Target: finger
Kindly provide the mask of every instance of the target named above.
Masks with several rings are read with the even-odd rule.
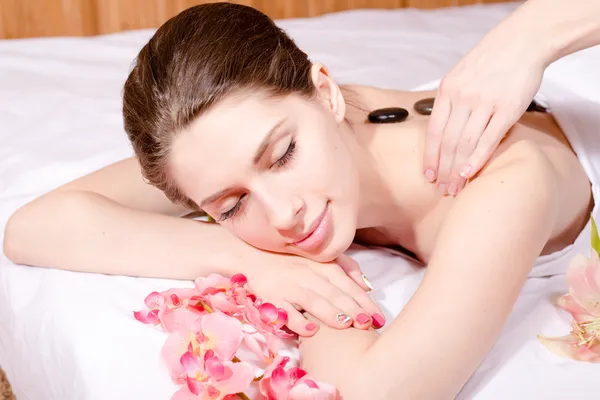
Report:
[[[292,331],[298,334],[298,335],[308,337],[312,336],[319,330],[319,326],[317,322],[307,320],[302,314],[301,312],[296,309],[294,305],[289,303],[286,303],[280,307],[287,311],[288,316],[288,320],[286,326]]]
[[[449,120],[443,135],[443,141],[440,150],[440,160],[438,170],[438,174],[437,183],[440,193],[444,195],[451,191],[455,192],[455,188],[449,188],[450,176],[459,140],[470,116],[471,112],[470,108],[463,106],[452,107],[452,113]]]
[[[341,309],[353,319],[353,325],[358,328],[365,329],[369,328],[375,319],[380,323],[384,321],[383,315],[379,309],[363,289],[358,286],[355,282],[346,275],[344,271],[339,268],[327,271],[325,275],[329,281],[329,285],[323,287],[315,288],[319,293],[335,306]],[[368,307],[363,307],[364,303]]]
[[[322,290],[322,285],[319,285],[314,291],[307,288],[296,293],[294,299],[289,299],[287,300],[299,305],[307,312],[308,312],[332,328],[341,329],[347,328],[351,326],[353,322],[351,316],[335,305],[331,301],[320,295],[320,291]],[[327,284],[324,283],[323,286],[333,286],[327,282]]]
[[[469,170],[465,177],[470,178],[477,174],[489,160],[504,136],[510,128],[516,122],[507,115],[499,112],[493,115],[481,137],[475,149],[469,158],[467,163]]]
[[[427,179],[431,182],[436,181],[439,163],[440,147],[442,142],[444,130],[450,115],[451,107],[449,100],[444,96],[439,94],[438,90],[438,96],[435,101],[429,121],[425,140],[424,159],[424,172]]]
[[[487,126],[490,120],[492,110],[491,107],[479,106],[476,111],[472,113],[468,121],[458,142],[454,161],[450,179],[451,181],[450,186],[457,189],[454,191],[449,189],[449,194],[454,196],[460,192],[464,186],[466,181],[464,176],[465,170],[468,166],[468,160],[477,146],[479,140]]]
[[[368,326],[372,324],[377,328],[379,328],[385,324],[385,318],[383,313],[378,306],[367,293],[357,286],[352,280],[345,276],[337,277],[335,283],[338,288],[352,297],[355,303],[365,311],[366,316],[361,316],[360,313],[354,316],[354,326],[360,328],[368,328]],[[370,316],[370,322],[365,317]]]
[[[366,291],[374,290],[370,282],[366,276],[362,272],[357,262],[352,258],[345,254],[341,254],[335,261],[342,269],[346,275],[360,287]]]

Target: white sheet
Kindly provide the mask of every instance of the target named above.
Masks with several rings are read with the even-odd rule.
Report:
[[[132,319],[131,311],[141,308],[145,294],[175,286],[188,286],[189,282],[102,276],[12,265],[3,255],[0,259],[0,364],[6,371],[19,400],[167,399],[175,390],[159,360],[159,350],[165,339],[164,335]],[[0,223],[3,228],[10,214],[20,205],[65,182],[131,154],[120,120],[120,90],[133,58],[152,31],[137,31],[95,38],[0,41]],[[515,7],[515,3],[442,10],[353,11],[307,20],[287,20],[280,23],[315,60],[326,63],[337,80],[406,90],[439,77],[492,26]],[[600,366],[561,360],[543,349],[534,336],[538,333],[559,334],[569,332],[568,318],[554,309],[550,298],[565,291],[563,275],[529,280],[498,343],[459,396],[463,399],[597,399],[600,392]],[[379,289],[374,294],[389,314],[397,314],[419,284],[423,272],[402,258],[376,249],[352,253]],[[557,62],[546,72],[547,79],[556,79],[586,98],[600,102],[600,84],[597,80],[600,51],[592,49]]]

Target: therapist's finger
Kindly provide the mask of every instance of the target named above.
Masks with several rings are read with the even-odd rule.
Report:
[[[440,95],[438,90],[438,97],[435,101],[428,125],[425,141],[424,158],[424,173],[428,181],[432,182],[436,180],[438,175],[437,173],[439,164],[440,148],[443,138],[443,133],[450,115],[451,107],[450,101],[447,97]]]
[[[454,184],[457,190],[453,193],[449,190],[450,195],[456,195],[462,190],[466,182],[465,176],[468,174],[468,162],[469,158],[473,153],[490,120],[492,108],[485,106],[480,106],[472,113],[459,139],[454,161],[452,166],[451,181],[450,185]]]
[[[462,174],[464,178],[470,178],[477,174],[489,160],[506,133],[514,123],[514,121],[507,114],[500,112],[494,114],[478,142],[476,147],[471,156],[470,156]]]
[[[441,194],[445,195],[449,193],[456,193],[456,189],[454,185],[450,185],[452,168],[459,140],[472,111],[467,106],[453,106],[451,112],[450,118],[445,129],[440,149],[440,157],[437,182],[438,188]]]

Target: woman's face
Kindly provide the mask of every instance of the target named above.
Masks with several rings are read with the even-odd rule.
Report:
[[[169,166],[169,174],[181,190],[224,227],[241,239],[258,248],[270,251],[300,255],[318,261],[330,261],[346,250],[354,238],[358,211],[358,173],[342,130],[345,107],[338,87],[321,71],[312,75],[319,94],[318,99],[308,100],[297,95],[275,98],[254,94],[231,96],[218,103],[198,118],[189,128],[178,135],[173,145]]]

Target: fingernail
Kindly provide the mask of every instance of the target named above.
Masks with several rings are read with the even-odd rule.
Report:
[[[342,324],[346,324],[347,322],[351,321],[351,318],[347,315],[343,313],[340,313],[336,315],[336,321]]]
[[[367,323],[370,321],[370,317],[367,315],[363,313],[361,313],[357,315],[356,320],[358,323],[362,325]]]
[[[460,176],[464,178],[467,178],[471,170],[471,166],[470,165],[466,165],[461,169],[460,174]]]
[[[429,169],[428,168],[425,172],[425,175],[426,177],[429,182],[433,182],[435,179],[435,172],[433,170]]]
[[[458,190],[458,187],[456,183],[452,182],[449,186],[448,188],[448,192],[451,196],[455,196]]]
[[[369,289],[371,292],[374,289],[371,283],[367,277],[363,274],[362,277],[363,280],[366,285]]]
[[[443,195],[445,195],[447,191],[447,185],[445,184],[440,184],[438,187],[439,192]]]
[[[304,327],[308,330],[311,331],[317,328],[317,325],[314,323],[309,323]]]
[[[372,315],[373,325],[376,329],[382,328],[385,323],[385,319],[381,314],[377,313],[376,313]]]

